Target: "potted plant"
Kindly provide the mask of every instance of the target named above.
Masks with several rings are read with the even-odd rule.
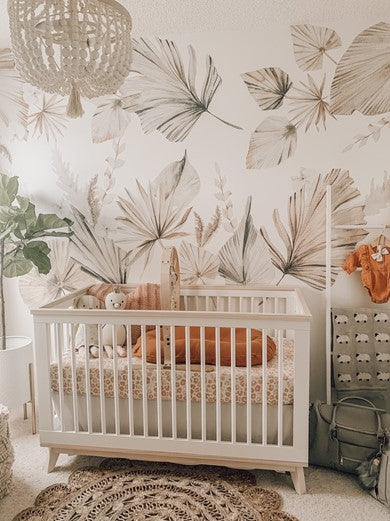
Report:
[[[69,228],[72,224],[71,220],[61,218],[53,214],[36,214],[35,207],[28,198],[18,195],[19,187],[18,177],[11,177],[0,173],[0,403],[12,408],[30,401],[29,365],[32,361],[32,340],[22,336],[6,336],[5,314],[4,277],[12,278],[27,274],[35,267],[41,274],[47,274],[51,268],[51,264],[49,256],[50,249],[43,238],[48,237],[69,237],[72,233]]]

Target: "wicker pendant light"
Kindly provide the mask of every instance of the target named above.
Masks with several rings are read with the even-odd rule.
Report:
[[[80,96],[91,98],[115,93],[128,75],[131,64],[131,19],[127,10],[115,0],[8,0],[8,9],[12,44],[17,68],[23,79],[46,92],[69,96],[67,115],[74,118],[82,116],[84,112],[81,105]]]

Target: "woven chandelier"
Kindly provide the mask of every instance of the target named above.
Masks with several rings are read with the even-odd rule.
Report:
[[[73,118],[81,117],[84,113],[79,96],[91,98],[115,93],[123,82],[130,70],[132,53],[131,48],[131,18],[127,10],[115,0],[8,0],[8,7],[12,45],[17,69],[24,80],[46,92],[69,96],[67,115]]]

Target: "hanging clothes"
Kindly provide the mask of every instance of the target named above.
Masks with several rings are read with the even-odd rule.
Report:
[[[387,303],[390,297],[390,250],[386,247],[379,245],[374,246],[367,244],[360,246],[358,250],[349,255],[342,268],[350,274],[355,271],[358,267],[362,268],[361,280],[364,286],[369,292],[372,302],[377,303]]]

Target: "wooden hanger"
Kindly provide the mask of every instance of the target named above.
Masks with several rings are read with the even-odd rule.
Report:
[[[374,240],[371,244],[372,247],[375,248],[379,245],[382,246],[386,246],[384,247],[390,248],[390,238],[385,235],[384,232],[385,229],[383,229],[380,235],[376,238]]]

